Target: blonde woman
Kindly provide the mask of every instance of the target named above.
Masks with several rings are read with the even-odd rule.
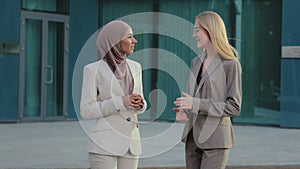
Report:
[[[137,41],[133,36],[132,28],[126,23],[120,20],[116,20],[110,22],[104,26],[98,34],[97,43],[97,47],[102,59],[96,62],[89,64],[84,67],[82,93],[80,107],[80,113],[83,119],[96,119],[96,123],[93,126],[89,134],[90,139],[89,148],[89,156],[90,164],[92,169],[136,169],[138,165],[138,159],[141,152],[141,145],[137,114],[145,112],[146,107],[146,103],[143,98],[142,77],[142,73],[141,64],[126,58],[126,56],[133,53],[135,45]]]
[[[181,97],[177,98],[174,103],[177,107],[172,109],[176,112],[176,119],[180,121],[186,122],[182,140],[185,144],[186,164],[188,169],[225,169],[229,153],[229,148],[234,147],[234,136],[230,117],[236,116],[240,113],[242,99],[241,72],[241,66],[238,60],[238,51],[228,43],[225,26],[223,20],[217,13],[210,11],[205,11],[196,16],[195,20],[193,37],[197,42],[197,48],[202,48],[202,54],[193,59],[186,93],[184,92]]]

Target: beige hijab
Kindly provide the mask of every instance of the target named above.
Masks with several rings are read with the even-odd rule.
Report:
[[[122,53],[121,42],[124,39],[129,35],[126,34],[131,27],[126,23],[120,20],[114,20],[105,25],[100,31],[97,38],[97,43],[96,41],[97,48],[103,60],[107,63],[114,74],[115,76],[118,80],[125,94],[126,95],[131,94],[133,90],[133,78],[131,73],[129,67],[126,62],[126,54]]]

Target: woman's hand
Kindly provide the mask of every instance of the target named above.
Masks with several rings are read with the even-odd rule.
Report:
[[[173,108],[172,110],[176,112],[176,120],[183,122],[187,122],[189,119],[187,115],[183,110],[184,109],[178,108]]]
[[[143,99],[140,95],[136,94],[131,94],[130,97],[131,103],[131,107],[136,108],[134,109],[139,109],[143,108],[144,104]]]
[[[144,104],[143,99],[140,95],[136,94],[129,94],[131,95],[123,96],[122,97],[123,103],[125,107],[129,109],[130,108],[136,109],[140,109],[143,108]]]
[[[180,97],[175,100],[177,101],[174,101],[174,103],[177,107],[178,105],[178,108],[183,109],[192,109],[193,101],[193,97],[192,97],[186,93],[183,92],[183,97]]]

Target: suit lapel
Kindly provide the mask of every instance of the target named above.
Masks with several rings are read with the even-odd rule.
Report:
[[[195,94],[196,95],[198,94],[199,90],[203,85],[205,81],[209,78],[218,67],[221,63],[221,61],[219,55],[217,55],[209,65],[200,81],[199,85]],[[203,62],[202,60],[201,65]],[[204,61],[204,58],[203,59]]]
[[[101,60],[100,64],[104,65],[103,66],[103,69],[106,70],[107,74],[110,78],[109,77],[111,84],[110,82],[111,87],[111,91],[115,91],[117,96],[118,95],[124,96],[125,95],[123,89],[122,89],[118,80],[115,76],[114,74],[107,63],[103,60]],[[101,66],[98,67],[101,69]]]

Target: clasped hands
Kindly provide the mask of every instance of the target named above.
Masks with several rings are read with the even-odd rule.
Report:
[[[128,109],[132,108],[130,109],[134,109],[138,110],[143,108],[144,104],[143,99],[140,95],[136,94],[129,94],[131,95],[123,96],[122,97],[123,103],[126,108]]]
[[[176,120],[183,122],[185,122],[189,120],[188,116],[187,115],[183,110],[184,109],[192,109],[193,101],[193,97],[192,97],[186,93],[184,92],[181,94],[184,96],[176,98],[176,100],[174,102],[175,105],[178,106],[178,107],[171,109],[176,112]]]

